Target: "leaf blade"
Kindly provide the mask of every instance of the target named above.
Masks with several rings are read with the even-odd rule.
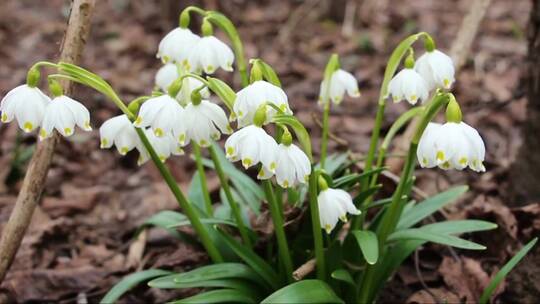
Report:
[[[101,300],[100,303],[113,303],[117,300],[129,290],[141,283],[147,280],[149,280],[158,276],[163,276],[171,273],[171,272],[159,269],[149,269],[143,271],[137,272],[129,275],[125,277],[112,287],[107,293]]]
[[[376,263],[378,259],[379,255],[379,246],[377,236],[374,232],[367,230],[361,231],[363,230],[356,230],[352,232],[356,240],[367,263],[372,265]]]
[[[313,303],[344,303],[325,282],[318,280],[304,280],[289,285],[276,291],[262,301],[261,304],[296,303],[302,303],[306,304]]]

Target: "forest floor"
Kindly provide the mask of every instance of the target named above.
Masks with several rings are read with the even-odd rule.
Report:
[[[87,298],[95,303],[123,276],[140,269],[161,268],[180,271],[205,262],[208,258],[201,250],[179,242],[162,230],[152,229],[142,238],[134,239],[134,233],[143,221],[160,210],[178,208],[152,163],[137,167],[135,153],[122,158],[115,151],[99,149],[98,128],[101,123],[118,112],[111,103],[92,91],[78,87],[76,97],[91,109],[94,132],[79,132],[60,144],[47,180],[46,190],[12,268],[0,290],[18,302],[45,300],[70,303]],[[492,232],[475,234],[474,240],[489,247],[483,252],[450,251],[444,246],[426,246],[406,262],[385,290],[381,302],[432,302],[445,298],[450,302],[477,299],[489,279],[519,246],[540,230],[540,206],[536,204],[518,208],[507,207],[508,173],[521,141],[519,128],[526,114],[523,78],[526,53],[526,27],[530,6],[530,1],[493,0],[465,65],[458,75],[454,91],[463,109],[465,121],[479,130],[487,145],[486,173],[427,170],[417,170],[417,199],[459,184],[469,184],[472,190],[440,215],[450,219],[475,218],[495,221],[500,228]],[[432,33],[442,51],[450,49],[470,1],[405,1],[371,0],[359,1],[353,27],[343,26],[344,1],[335,1],[330,10],[325,7],[330,1],[208,1],[199,5],[221,10],[238,26],[249,58],[260,57],[275,68],[282,80],[293,110],[310,131],[316,151],[319,144],[321,110],[316,104],[323,69],[331,53],[336,52],[341,55],[343,68],[354,73],[359,80],[362,98],[348,99],[332,111],[331,130],[340,140],[329,143],[331,151],[350,151],[361,154],[366,151],[374,121],[378,92],[387,58],[399,41],[418,30]],[[105,77],[126,100],[150,93],[160,61],[155,58],[158,41],[176,25],[180,1],[139,1],[111,0],[98,2],[91,33],[84,52],[82,65]],[[0,6],[0,96],[24,81],[26,70],[36,60],[56,60],[69,11],[68,0],[30,1],[3,0]],[[36,138],[20,134],[15,124],[0,125],[0,232],[11,211]],[[140,287],[123,299],[130,303],[161,302],[179,297],[179,291],[165,291]],[[183,189],[188,189],[194,165],[189,157],[177,157],[167,162]],[[384,131],[409,104],[389,104],[384,122]],[[513,288],[502,285],[500,299],[505,299]],[[218,188],[217,176],[209,175],[210,189]],[[385,187],[390,190],[394,183],[385,179]],[[235,88],[239,88],[239,79],[234,79]],[[229,80],[230,74],[217,74]]]

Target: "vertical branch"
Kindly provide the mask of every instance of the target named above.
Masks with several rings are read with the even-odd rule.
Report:
[[[59,135],[55,132],[54,136],[39,143],[31,160],[19,194],[13,210],[7,223],[4,228],[0,241],[0,283],[4,279],[9,268],[10,267],[27,229],[30,223],[34,210],[40,198],[55,149],[59,139]],[[92,13],[95,5],[95,0],[73,0],[66,31],[60,51],[60,60],[62,61],[76,64],[80,59],[82,51],[90,30]],[[68,94],[71,90],[71,86],[69,82],[64,82],[63,85]]]

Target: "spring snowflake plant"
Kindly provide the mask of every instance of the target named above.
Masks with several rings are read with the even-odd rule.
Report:
[[[262,59],[252,59],[249,76],[241,41],[235,28],[228,18],[217,12],[188,6],[181,14],[179,27],[167,34],[159,44],[157,54],[164,64],[156,76],[156,87],[150,96],[142,96],[126,104],[105,80],[85,69],[68,63],[39,62],[30,68],[26,83],[10,91],[1,101],[0,108],[3,124],[15,120],[24,132],[37,130],[41,140],[47,140],[55,131],[66,137],[76,132],[76,126],[84,131],[91,131],[90,113],[81,103],[65,96],[58,80],[67,79],[90,87],[106,95],[123,112],[107,120],[99,129],[102,149],[115,147],[122,156],[132,150],[139,150],[141,164],[149,160],[157,167],[179,204],[181,212],[163,211],[148,219],[145,226],[161,226],[183,241],[190,240],[177,227],[190,225],[197,237],[196,241],[207,251],[212,263],[190,271],[177,273],[171,270],[150,269],[130,275],[118,283],[103,299],[104,304],[114,302],[136,284],[148,281],[149,287],[167,289],[202,288],[197,295],[176,301],[180,303],[293,303],[373,303],[385,283],[411,253],[428,241],[467,250],[484,250],[483,246],[458,236],[465,233],[495,229],[495,224],[477,220],[446,221],[423,225],[423,220],[456,199],[467,190],[466,186],[456,187],[419,202],[414,201],[412,191],[416,161],[423,167],[461,170],[468,168],[478,172],[484,172],[485,145],[478,132],[463,121],[459,104],[449,90],[454,80],[454,68],[451,58],[435,48],[434,40],[426,33],[418,33],[403,40],[392,53],[385,71],[371,141],[362,172],[354,172],[351,160],[345,155],[327,156],[328,120],[331,103],[340,104],[346,93],[352,97],[361,95],[354,75],[340,68],[339,57],[332,54],[324,72],[319,101],[323,107],[323,129],[320,160],[313,159],[310,135],[294,115],[277,74]],[[382,171],[386,152],[395,134],[414,118],[418,121],[398,184],[390,197],[374,200],[381,187],[377,178]],[[187,146],[191,147],[197,167],[188,196],[182,192],[164,162],[169,157],[183,154]],[[394,122],[379,146],[379,137],[385,107],[389,98],[395,102],[406,100],[414,106]],[[253,229],[249,218],[261,215],[263,204],[270,211],[275,240],[261,239]],[[222,80],[208,76],[218,70],[233,72],[233,63],[240,76],[242,87],[236,92]],[[213,201],[207,189],[205,168],[215,170],[221,182],[220,203]],[[55,71],[47,77],[52,100],[38,89],[43,67]],[[290,224],[283,213],[287,207],[308,210],[310,216],[299,217]],[[189,29],[191,14],[203,17],[201,37]],[[212,35],[214,26],[224,31],[232,44],[232,48]],[[425,53],[415,63],[413,43],[424,40]],[[446,122],[442,124],[432,122],[442,109],[446,109]],[[486,302],[500,279],[488,287],[480,302]],[[228,134],[223,150],[216,141]],[[219,105],[211,93],[222,101],[228,113]],[[403,60],[404,69],[396,72]]]

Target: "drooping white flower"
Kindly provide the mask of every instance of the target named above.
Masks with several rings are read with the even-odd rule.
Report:
[[[163,92],[167,92],[168,88],[175,80],[179,78],[178,68],[175,64],[171,63],[167,63],[160,68],[156,74],[155,79],[155,83]],[[190,102],[191,94],[194,90],[201,87],[203,83],[197,79],[192,77],[187,77],[183,80],[181,88],[176,97],[183,105],[186,105]],[[210,94],[208,88],[204,87],[200,92],[201,96],[204,98],[209,98]]]
[[[393,101],[397,103],[402,100],[405,99],[412,105],[416,104],[419,99],[423,102],[427,100],[429,93],[426,81],[424,79],[418,72],[411,68],[405,68],[402,70],[393,77],[389,83],[388,88],[389,92],[392,96]]]
[[[113,117],[105,121],[102,125],[99,130],[101,141],[100,148],[110,148],[114,144],[121,155],[125,155],[134,148],[141,144],[141,142],[132,123],[125,114]]]
[[[10,122],[14,119],[16,119],[20,128],[24,131],[28,133],[41,126],[47,105],[50,103],[50,98],[41,92],[39,88],[29,86],[25,84],[17,87],[8,92],[6,96],[0,101],[1,122],[6,123]]]
[[[90,114],[87,108],[77,101],[67,96],[64,95],[53,98],[46,108],[39,136],[40,140],[42,140],[52,135],[54,129],[64,136],[70,136],[74,133],[75,125],[86,131],[91,131],[92,129],[90,125]]]
[[[449,89],[455,80],[454,76],[455,72],[453,61],[449,56],[438,50],[434,50],[430,52],[429,51],[420,56],[416,62],[414,68],[427,82],[428,90],[432,90],[436,88],[440,88]]]
[[[186,106],[185,111],[184,120],[186,136],[183,141],[179,141],[181,145],[187,144],[190,140],[194,140],[198,144],[203,147],[208,147],[212,140],[219,140],[221,133],[228,134],[232,133],[232,129],[229,124],[227,117],[223,109],[217,105],[207,100],[202,100],[200,104],[197,105],[190,103]]]
[[[332,231],[340,218],[343,222],[347,222],[347,213],[355,215],[361,214],[359,210],[355,207],[352,201],[350,194],[343,190],[328,188],[320,192],[317,198],[319,213],[321,227],[328,233]]]
[[[311,173],[311,164],[309,159],[305,153],[300,148],[294,144],[287,145],[285,144],[279,144],[276,153],[276,167],[275,174],[277,183],[284,188],[295,186],[301,183],[305,184],[308,180]],[[272,175],[266,170],[260,170],[258,178],[261,179],[270,178]]]
[[[159,137],[155,135],[155,132],[149,129],[146,129],[145,132],[149,142],[155,151],[160,160],[163,162],[167,159],[172,155],[183,155],[184,151],[175,138],[169,133],[163,136]],[[136,147],[140,154],[138,161],[138,164],[141,165],[145,163],[150,157],[149,153],[142,143],[136,146]]]
[[[420,140],[417,151],[417,156],[420,166],[430,168],[437,166],[443,169],[454,169],[461,170],[468,167],[477,172],[484,172],[485,170],[483,163],[485,156],[485,146],[483,140],[475,129],[463,122],[458,123],[450,122],[443,124],[430,123],[426,128]]]
[[[151,98],[144,102],[140,108],[138,115],[133,125],[140,128],[150,127],[158,138],[172,133],[174,137],[181,142],[186,135],[185,132],[185,127],[183,123],[184,117],[184,108],[173,98],[166,94],[161,96]]]
[[[172,61],[185,65],[187,64],[187,59],[191,50],[200,39],[200,37],[192,32],[186,28],[181,28],[179,27],[174,29],[165,36],[160,42],[158,47],[157,58],[161,58],[163,62],[167,62]]]
[[[254,125],[250,125],[239,130],[232,134],[227,140],[225,144],[226,157],[230,160],[233,161],[241,160],[242,164],[246,169],[261,162],[264,169],[271,174],[275,173],[277,164],[276,161],[276,156],[277,144],[273,137],[267,134],[265,130]]]
[[[252,124],[255,113],[259,107],[264,103],[272,103],[285,113],[292,114],[292,112],[289,107],[287,95],[285,93],[281,88],[263,80],[259,80],[254,82],[241,90],[237,93],[233,108],[234,113],[238,121],[238,126],[241,127]],[[266,120],[265,123],[270,122],[276,111],[272,106],[267,106]]]
[[[214,36],[203,36],[192,49],[189,56],[187,69],[199,73],[203,71],[207,74],[212,74],[220,67],[226,71],[233,71],[234,54],[229,46],[218,39]]]
[[[340,104],[346,92],[349,96],[354,97],[359,97],[360,93],[357,81],[355,77],[350,73],[341,69],[337,69],[332,75],[330,81],[329,91],[326,92],[327,88],[327,84],[326,80],[321,81],[319,101],[321,103],[326,95],[336,104]]]

